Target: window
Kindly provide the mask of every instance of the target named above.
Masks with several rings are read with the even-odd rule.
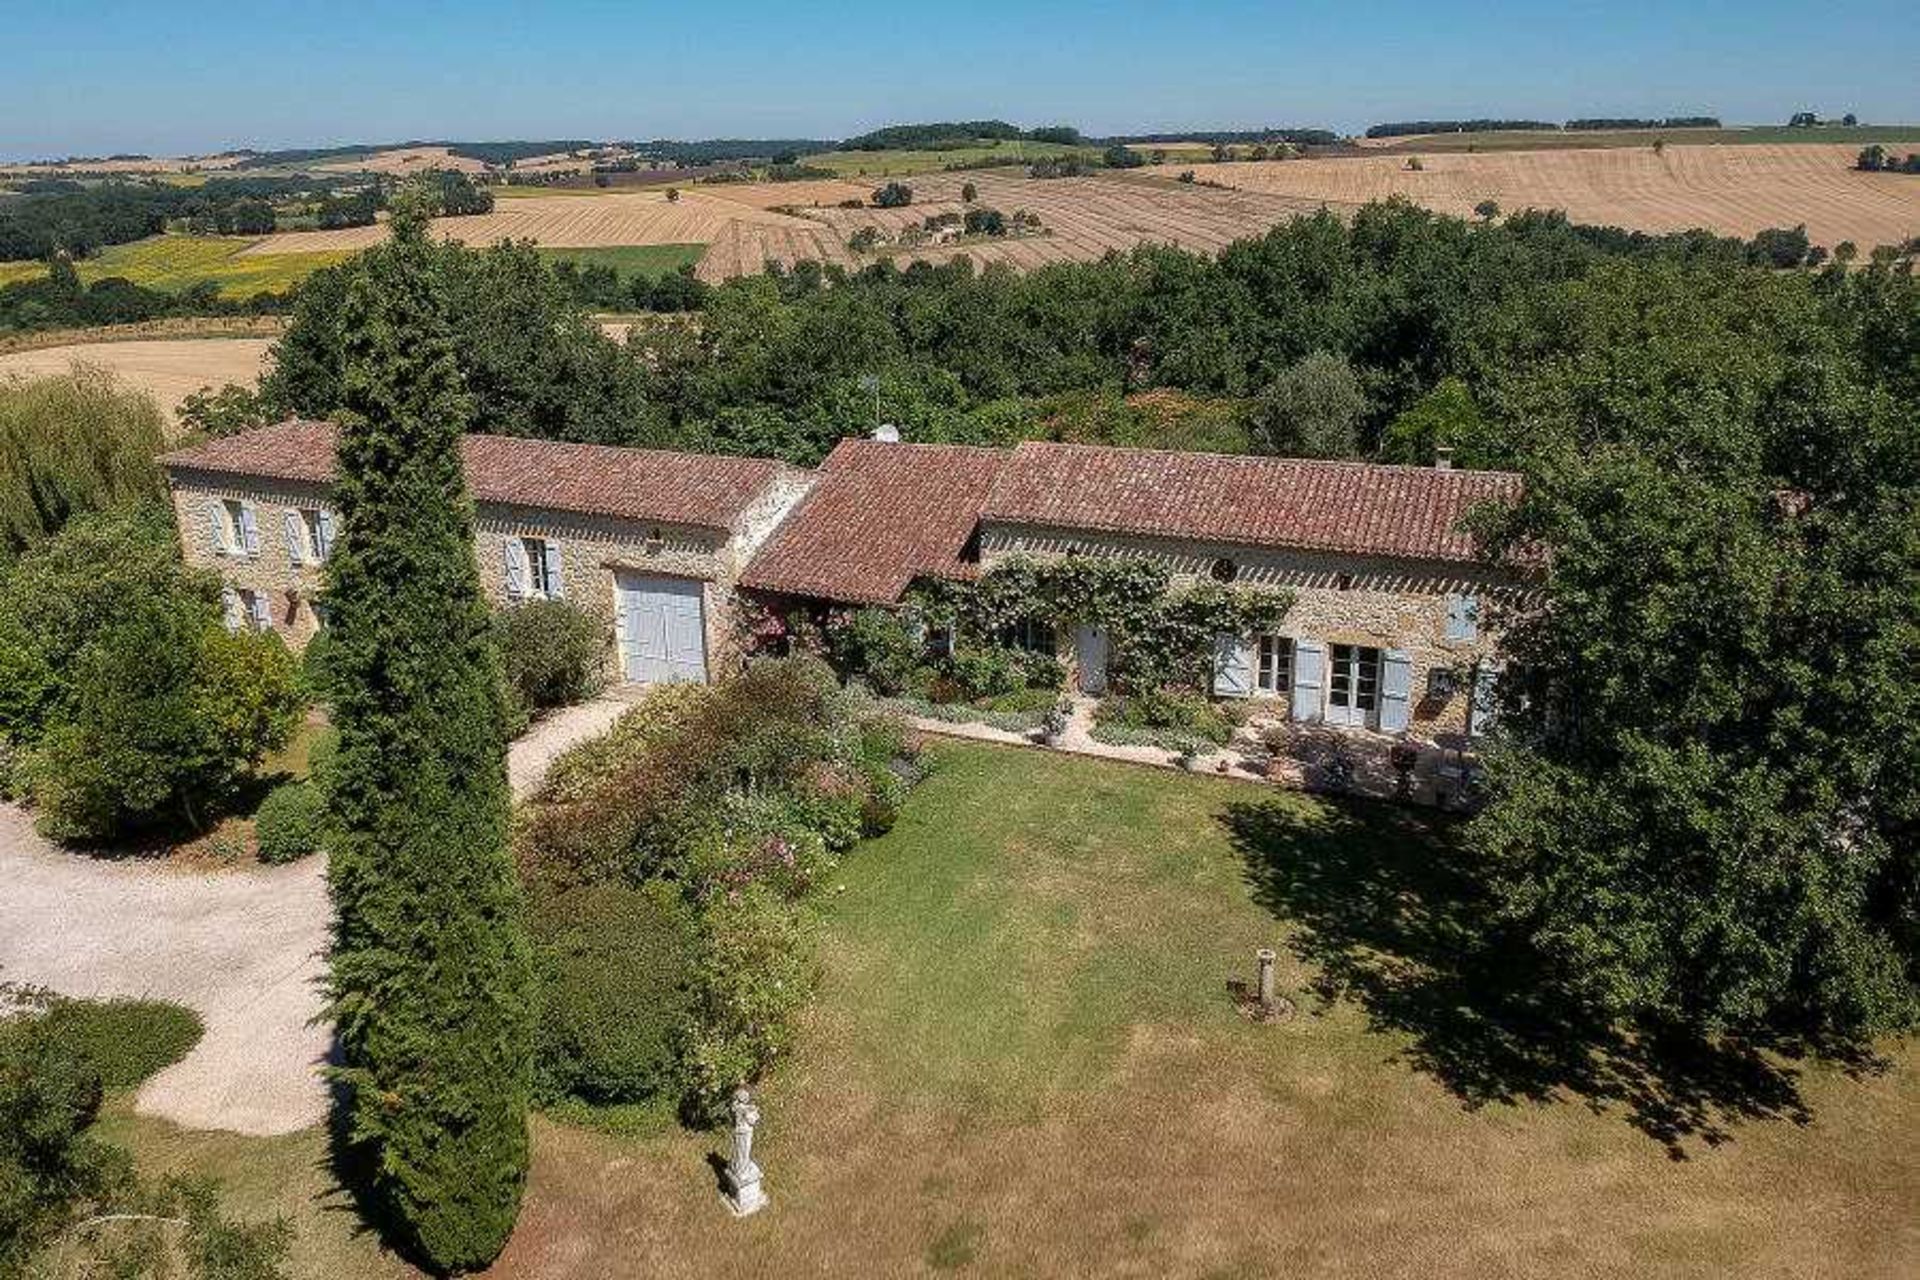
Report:
[[[1447,612],[1445,630],[1445,639],[1452,642],[1470,642],[1477,639],[1478,631],[1479,605],[1476,597],[1464,594],[1450,594],[1446,599]]]
[[[1005,645],[1035,653],[1054,655],[1056,651],[1054,628],[1049,620],[1029,617],[1010,625],[1002,632],[1001,639]]]
[[[272,628],[271,611],[267,598],[264,594],[251,589],[230,587],[223,590],[224,621],[228,629],[235,632],[245,629],[264,632]]]
[[[1288,637],[1270,634],[1259,637],[1256,673],[1256,686],[1261,692],[1284,697],[1289,691],[1292,683],[1293,641]]]
[[[214,503],[210,510],[210,521],[216,550],[221,554],[251,556],[259,553],[259,536],[253,504],[238,499],[225,499]]]
[[[560,599],[564,594],[561,547],[556,541],[538,537],[510,537],[503,543],[507,595],[510,600],[532,599]]]
[[[317,564],[325,562],[329,557],[333,540],[333,521],[331,512],[319,509],[304,509],[300,513],[311,561]]]
[[[1381,652],[1377,647],[1337,644],[1330,646],[1330,673],[1328,697],[1328,722],[1356,727],[1372,727],[1378,710]]]

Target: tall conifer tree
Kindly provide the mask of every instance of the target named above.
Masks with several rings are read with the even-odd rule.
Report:
[[[492,1261],[513,1229],[526,1177],[531,1046],[531,957],[506,842],[508,814],[502,687],[473,551],[474,513],[461,470],[460,439],[472,413],[456,363],[436,247],[427,240],[424,209],[404,200],[393,216],[391,241],[362,255],[349,284],[341,337],[346,355],[336,496],[344,533],[327,567],[338,756],[329,799],[335,829],[329,875],[335,911],[330,1001],[343,1046],[350,1133],[372,1202],[402,1243],[439,1271],[464,1271]]]

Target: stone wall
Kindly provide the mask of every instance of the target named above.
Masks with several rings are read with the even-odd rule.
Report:
[[[481,503],[477,513],[476,556],[483,592],[496,608],[508,604],[504,543],[515,536],[551,539],[560,547],[563,594],[602,622],[606,643],[603,659],[609,680],[620,676],[614,624],[616,574],[621,571],[702,581],[708,669],[713,678],[736,669],[740,663],[735,626],[736,581],[748,558],[805,492],[810,476],[787,470],[746,510],[732,532],[577,515],[533,508]],[[322,486],[177,472],[169,478],[185,562],[216,571],[228,585],[264,593],[272,605],[272,624],[297,650],[319,627],[312,603],[320,590],[320,568],[293,564],[283,528],[286,510],[325,508],[328,494]],[[254,555],[225,553],[214,542],[208,506],[228,498],[254,504],[260,546]]]
[[[1071,533],[992,522],[982,528],[981,555],[983,569],[1017,554],[1043,561],[1073,555],[1127,556],[1155,561],[1171,572],[1176,586],[1214,580],[1216,562],[1231,563],[1233,586],[1290,590],[1295,600],[1280,632],[1294,638],[1404,650],[1410,657],[1413,675],[1410,734],[1456,746],[1465,743],[1473,664],[1493,653],[1494,637],[1488,616],[1521,588],[1517,582],[1499,580],[1470,566],[1229,546],[1101,533]],[[1474,641],[1447,640],[1447,597],[1456,593],[1479,599],[1482,618]],[[1266,709],[1284,717],[1285,706]]]

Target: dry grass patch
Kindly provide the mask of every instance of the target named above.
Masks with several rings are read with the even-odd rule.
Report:
[[[264,370],[271,338],[181,338],[82,343],[0,353],[0,377],[15,375],[31,377],[66,373],[78,364],[104,369],[128,385],[148,392],[173,419],[183,399],[199,389],[234,383],[253,385]]]

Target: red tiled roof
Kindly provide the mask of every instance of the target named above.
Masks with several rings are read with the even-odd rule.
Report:
[[[555,442],[470,434],[462,440],[466,483],[477,501],[723,530],[729,529],[780,471],[780,464],[769,460]],[[328,484],[335,476],[336,427],[324,422],[291,420],[163,455],[160,462],[171,469]]]
[[[1077,529],[1244,545],[1454,561],[1475,559],[1473,539],[1458,527],[1462,516],[1480,501],[1517,501],[1522,477],[1513,473],[1263,457],[1235,456],[1048,443],[1024,443],[1013,451],[982,511],[982,519],[1067,530]]]
[[[814,488],[749,564],[741,580],[744,587],[856,603],[894,603],[913,579],[922,576],[965,577],[976,570],[962,558],[992,484],[1012,455],[1003,450],[953,445],[890,443],[851,439],[840,442],[822,465]]]

